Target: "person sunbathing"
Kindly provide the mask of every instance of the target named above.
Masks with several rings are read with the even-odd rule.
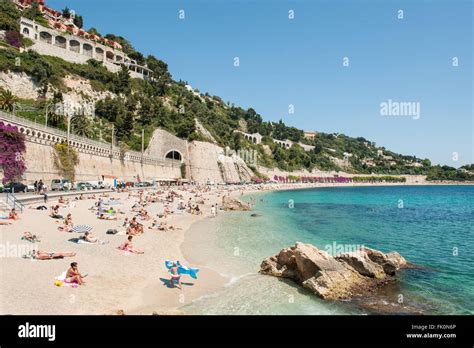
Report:
[[[9,215],[8,219],[13,220],[19,220],[20,218],[18,213],[17,213],[15,208],[12,208],[9,214]]]
[[[133,236],[129,235],[127,239],[122,245],[117,248],[120,250],[138,254],[142,254],[145,252],[135,249],[132,242]]]
[[[129,224],[129,226],[127,230],[127,234],[132,235],[142,234],[144,231],[143,225],[137,222],[136,217],[133,217]]]
[[[32,233],[28,232],[24,232],[24,236],[21,238],[24,240],[26,240],[33,243],[38,242],[40,242],[39,236],[33,235]]]
[[[62,217],[63,216],[59,214],[59,210],[60,206],[58,205],[54,205],[56,206],[51,206],[51,212],[50,216],[55,219],[61,219]]]
[[[118,218],[117,217],[109,216],[106,215],[102,213],[99,217],[99,219],[104,220],[118,220]]]
[[[88,275],[82,275],[79,271],[77,262],[72,262],[69,269],[68,269],[66,273],[66,277],[64,281],[67,283],[74,283],[80,285],[85,285],[85,283],[84,278]]]
[[[72,220],[72,216],[70,212],[66,217],[63,222],[63,226],[58,228],[59,229],[66,232],[71,232],[74,226],[74,224]]]
[[[140,212],[140,218],[143,220],[147,220],[151,219],[151,217],[145,209],[142,209]]]
[[[33,250],[31,254],[27,255],[26,256],[36,260],[46,260],[57,259],[61,259],[65,257],[73,257],[77,254],[76,253],[70,252],[55,252],[37,251]]]
[[[13,223],[9,221],[0,220],[0,225],[10,225]]]
[[[68,204],[69,201],[64,199],[63,195],[62,197],[61,195],[58,201],[58,203],[64,205]]]

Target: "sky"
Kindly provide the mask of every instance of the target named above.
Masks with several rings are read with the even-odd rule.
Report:
[[[253,107],[265,120],[279,121],[303,129],[365,138],[398,153],[431,159],[434,164],[445,164],[456,167],[474,162],[472,97],[473,93],[473,2],[469,0],[410,0],[404,1],[382,0],[189,0],[185,1],[173,0],[45,0],[48,6],[60,10],[66,6],[84,17],[86,29],[94,26],[103,35],[111,33],[125,37],[144,55],[151,54],[166,62],[174,79],[186,81],[201,92],[212,94],[243,108]],[[408,103],[419,108],[419,113],[397,114],[393,108],[390,115],[381,114],[381,103]],[[235,66],[235,58],[239,58],[239,66]],[[295,113],[289,113],[291,104]]]

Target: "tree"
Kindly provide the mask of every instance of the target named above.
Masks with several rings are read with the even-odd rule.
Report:
[[[154,113],[154,106],[153,104],[149,98],[143,98],[140,102],[140,108],[138,114],[139,120],[142,125],[148,125],[152,123],[152,121]]]
[[[65,7],[62,11],[62,16],[67,19],[70,19],[72,14],[71,13],[70,9],[67,7]]]
[[[196,129],[195,121],[193,117],[186,115],[188,116],[184,116],[177,126],[176,129],[176,135],[181,138],[188,138]]]
[[[0,107],[1,109],[9,112],[13,112],[14,111],[15,103],[17,103],[19,99],[14,95],[12,93],[10,90],[2,90],[4,89],[0,90]]]
[[[86,137],[90,138],[92,135],[92,126],[90,118],[86,116],[82,115],[76,115],[71,118],[71,127],[74,133],[80,136]]]
[[[44,18],[41,11],[40,11],[38,2],[36,1],[37,0],[33,1],[30,7],[23,11],[23,17],[24,17],[31,20],[39,21],[43,23],[45,22]]]
[[[88,31],[88,33],[92,35],[101,36],[101,35],[97,30],[95,27],[91,27]]]
[[[80,15],[76,15],[74,18],[73,22],[78,28],[82,29],[83,27],[84,21],[82,16]]]
[[[50,64],[46,61],[42,59],[37,59],[32,69],[31,74],[38,84],[39,84],[44,87],[43,88],[47,89],[47,85],[49,81],[53,74],[53,70],[51,64]]]
[[[127,94],[130,90],[130,77],[128,68],[124,65],[121,65],[121,70],[117,73],[116,78],[117,81],[115,87],[115,92],[118,93],[122,93]]]
[[[2,0],[0,3],[0,30],[11,31],[15,31],[20,32],[20,23],[19,25],[21,14],[12,1],[8,1]]]

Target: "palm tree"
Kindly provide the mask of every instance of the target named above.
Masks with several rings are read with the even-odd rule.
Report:
[[[15,104],[20,100],[14,95],[13,95],[11,91],[7,90],[1,90],[0,93],[0,107],[1,109],[6,111],[13,112],[15,107]]]
[[[92,125],[90,120],[89,117],[82,115],[76,115],[71,118],[71,126],[73,130],[74,133],[80,136],[87,137],[91,138],[92,134]]]

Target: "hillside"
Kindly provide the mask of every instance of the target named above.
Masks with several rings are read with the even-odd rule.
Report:
[[[134,49],[133,45],[124,38],[109,34],[104,36],[121,44],[125,53],[153,71],[153,78],[148,80],[131,77],[124,64],[119,72],[112,72],[95,59],[88,60],[86,64],[72,63],[57,57],[39,54],[27,48],[31,43],[22,37],[16,24],[22,14],[11,1],[1,1],[0,30],[4,31],[0,45],[0,86],[3,90],[0,99],[0,106],[5,110],[41,123],[47,122],[49,126],[67,129],[67,114],[75,114],[71,119],[72,132],[97,140],[112,141],[112,129],[115,129],[115,139],[121,146],[140,151],[142,144],[142,131],[146,147],[155,128],[163,128],[183,139],[213,142],[224,148],[235,150],[255,150],[258,154],[258,165],[270,168],[275,167],[288,172],[299,170],[343,171],[347,173],[376,174],[426,174],[430,180],[473,180],[472,166],[457,170],[446,166],[432,166],[429,160],[392,152],[362,137],[354,138],[341,134],[317,133],[314,139],[305,139],[303,131],[282,122],[268,122],[252,108],[246,110],[221,99],[191,88],[186,82],[173,80],[166,63],[151,55],[146,56]],[[241,133],[258,133],[262,136],[260,144],[249,140]],[[291,146],[283,147],[274,140],[289,141]],[[29,14],[34,21],[42,19],[38,13]],[[91,27],[88,32],[97,31]]]

